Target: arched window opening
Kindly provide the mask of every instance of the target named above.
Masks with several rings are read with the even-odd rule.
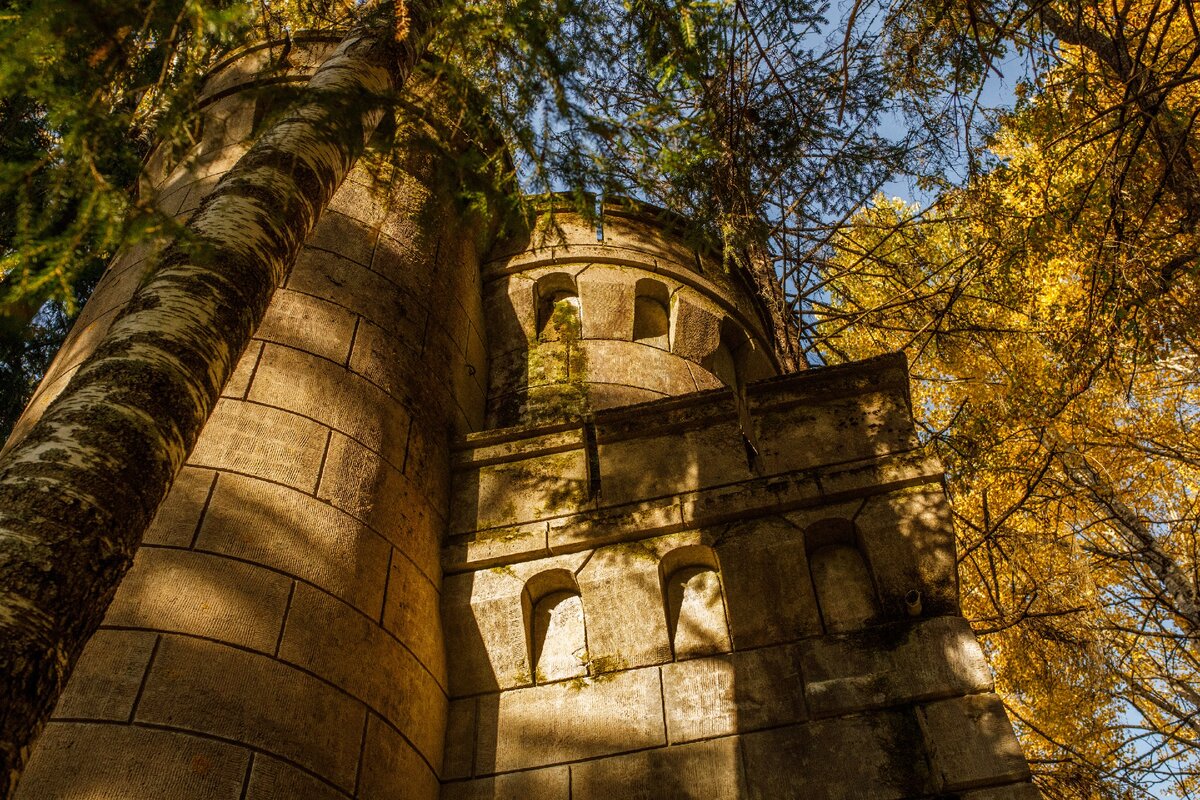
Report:
[[[775,369],[771,361],[747,334],[740,325],[730,318],[726,317],[721,321],[719,346],[702,364],[724,384],[738,392],[742,391],[746,384],[775,375]]]
[[[651,279],[640,279],[635,286],[634,325],[633,340],[665,350],[669,349],[669,318],[668,303],[669,297],[667,288],[662,282]]]
[[[881,614],[881,607],[869,567],[857,543],[856,530],[848,520],[827,520],[810,528],[805,537],[809,547],[808,561],[816,598],[825,630],[831,634],[861,629]]]
[[[585,676],[588,669],[588,657],[585,620],[581,596],[572,575],[563,569],[537,575],[527,583],[522,599],[526,617],[526,630],[529,637],[529,650],[534,682],[538,684]]]
[[[745,382],[742,360],[743,352],[749,345],[748,337],[732,319],[726,318],[721,321],[719,345],[703,365],[724,384],[739,393]]]
[[[571,276],[564,273],[556,273],[541,277],[536,284],[538,314],[537,325],[539,341],[559,341],[579,338],[581,327],[580,303],[574,280]]]
[[[546,596],[537,603],[533,611],[533,646],[535,683],[543,683],[586,675],[588,658],[585,638],[582,600],[579,594],[561,590]]]
[[[693,546],[668,553],[660,567],[664,575],[664,596],[669,634],[676,659],[685,659],[727,652],[732,649],[722,587],[715,556],[709,547]]]
[[[733,354],[723,340],[716,350],[710,357],[707,367],[725,386],[736,389],[738,382],[736,365]]]

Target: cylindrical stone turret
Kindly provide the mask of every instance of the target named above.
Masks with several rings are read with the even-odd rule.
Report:
[[[397,166],[370,167],[366,156],[337,193],[271,305],[149,531],[98,632],[87,646],[19,786],[19,798],[301,798],[437,797],[447,706],[445,656],[438,611],[441,582],[439,551],[447,511],[449,438],[482,425],[486,371],[477,232],[457,209],[437,149],[423,145],[422,135],[446,136],[445,131],[401,131]],[[149,180],[165,211],[185,218],[248,147],[273,114],[259,85],[302,80],[337,41],[317,38],[243,49],[220,65],[208,80],[199,143],[171,170],[155,155]],[[142,245],[115,258],[15,435],[31,423],[98,342],[152,263],[151,248]]]
[[[600,226],[568,208],[546,210],[529,235],[512,240],[496,251],[484,270],[484,292],[489,328],[491,371],[487,405],[489,428],[562,420],[594,411],[729,385],[737,386],[778,373],[750,292],[711,251],[687,243],[684,224],[666,212],[626,201],[604,203]]]

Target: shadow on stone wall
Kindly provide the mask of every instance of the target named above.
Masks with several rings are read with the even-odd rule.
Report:
[[[896,797],[1032,798],[1037,796],[979,647],[958,610],[953,534],[937,467],[918,467],[893,426],[882,426],[877,440],[813,441],[813,452],[844,454],[848,459],[807,460],[793,483],[751,473],[731,400],[715,392],[711,402],[724,409],[713,423],[656,434],[654,427],[674,399],[595,416],[599,491],[580,501],[584,473],[573,473],[571,489],[560,492],[551,473],[544,506],[530,509],[552,519],[490,540],[495,565],[447,578],[447,621],[452,693],[451,736],[474,728],[470,746],[449,743],[443,798],[795,798]],[[550,569],[569,570],[579,588],[587,632],[586,676],[539,682],[519,599],[529,580]],[[673,592],[671,553],[709,551],[719,579],[732,651],[681,648],[677,615],[687,602]],[[819,418],[845,408],[816,398],[793,411],[820,436],[837,422]],[[621,503],[627,515],[605,527],[596,520],[600,509]],[[472,599],[471,613],[453,610],[455,597]],[[682,515],[673,525],[658,516],[665,506]],[[462,491],[480,493],[478,476],[468,477]],[[776,500],[754,507],[764,490],[778,492]],[[704,571],[699,562],[687,564],[687,580]],[[775,453],[774,465],[786,464],[787,453]],[[455,689],[457,666],[466,674]]]

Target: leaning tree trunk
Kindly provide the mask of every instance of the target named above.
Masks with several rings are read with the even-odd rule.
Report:
[[[307,99],[261,138],[216,187],[189,223],[188,243],[169,247],[112,329],[34,428],[0,460],[0,694],[6,699],[0,714],[0,752],[7,777],[4,798],[12,794],[33,740],[49,714],[84,643],[95,630],[158,505],[195,442],[235,362],[261,320],[270,299],[328,201],[351,168],[383,114],[381,101],[402,85],[428,42],[431,5],[410,4],[379,10],[353,31],[310,79]]]

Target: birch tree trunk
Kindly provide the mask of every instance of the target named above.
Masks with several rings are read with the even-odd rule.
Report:
[[[5,776],[4,797],[11,796],[34,739],[52,709],[82,647],[97,626],[158,505],[194,443],[236,361],[261,320],[270,299],[328,201],[348,173],[383,114],[381,99],[401,87],[428,42],[431,4],[379,8],[354,30],[310,79],[307,99],[259,140],[206,199],[187,227],[197,245],[169,247],[107,336],[36,425],[0,462],[0,718],[0,746]]]

